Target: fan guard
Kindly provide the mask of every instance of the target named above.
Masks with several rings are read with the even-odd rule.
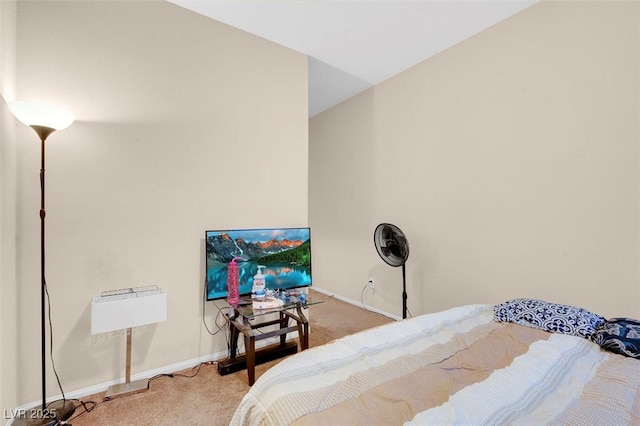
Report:
[[[409,244],[403,232],[395,225],[387,223],[382,223],[376,227],[374,234],[374,241],[376,249],[381,258],[389,265],[395,267],[402,266],[407,261],[409,254]]]

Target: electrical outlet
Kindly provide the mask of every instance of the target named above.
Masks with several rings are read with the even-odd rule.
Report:
[[[375,287],[374,280],[373,278],[369,278],[368,281],[368,287],[372,289],[376,288]]]

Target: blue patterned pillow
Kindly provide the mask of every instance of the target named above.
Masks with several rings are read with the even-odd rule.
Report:
[[[542,301],[537,299],[526,299],[522,298],[508,301],[494,306],[494,319],[503,322],[511,322],[522,325],[541,329],[549,332],[572,335],[593,340],[596,330],[605,323],[605,318],[581,308]]]
[[[595,332],[594,341],[606,350],[619,354],[635,358],[640,359],[640,321],[627,318],[613,318],[606,321],[604,325]]]

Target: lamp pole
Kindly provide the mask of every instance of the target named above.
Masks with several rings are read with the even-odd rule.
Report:
[[[42,407],[43,413],[46,412],[46,355],[45,314],[45,292],[46,288],[45,267],[45,221],[46,217],[45,202],[45,142],[48,136],[56,130],[50,127],[33,125],[31,126],[41,139],[41,159],[40,178],[41,198],[40,196],[41,205],[39,213],[41,225],[41,232],[40,239],[41,245],[40,249],[41,265],[41,339],[42,399]]]

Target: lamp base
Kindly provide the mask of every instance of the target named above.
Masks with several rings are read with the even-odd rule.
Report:
[[[29,409],[16,411],[12,424],[16,426],[54,426],[65,420],[69,419],[75,411],[75,407],[72,401],[68,400],[58,400],[47,404],[47,407],[44,411],[40,405]]]
[[[140,379],[132,382],[114,385],[109,387],[106,392],[105,397],[106,399],[110,399],[116,397],[141,392],[148,390],[149,386],[149,379]]]

